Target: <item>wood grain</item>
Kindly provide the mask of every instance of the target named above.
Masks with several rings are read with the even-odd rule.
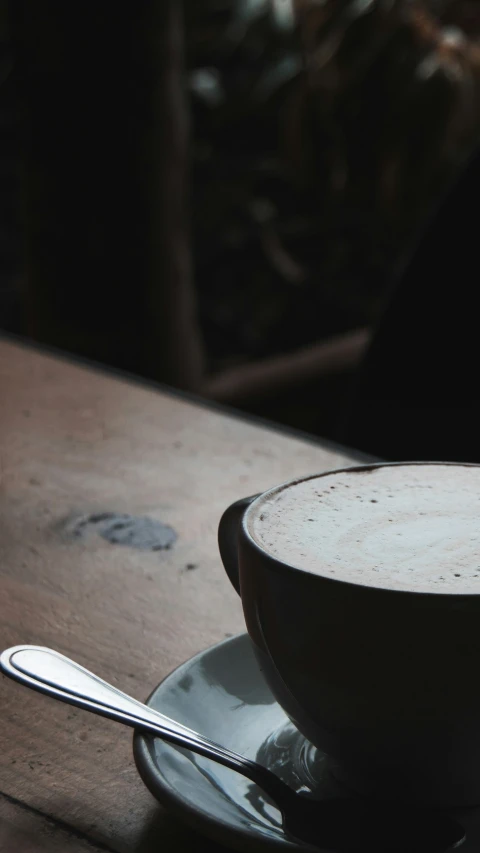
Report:
[[[340,453],[222,413],[5,342],[0,343],[0,647],[26,642],[54,647],[141,699],[172,669],[194,653],[244,628],[241,606],[224,573],[218,554],[216,532],[220,512],[232,501],[298,475],[329,469],[350,461]],[[203,841],[180,827],[160,809],[137,777],[131,754],[131,734],[126,729],[32,693],[4,679],[0,686],[0,791],[57,820],[114,851],[147,851],[162,838],[162,850],[202,848]],[[174,528],[179,538],[171,550],[155,552],[114,545],[95,533],[77,539],[68,534],[71,518],[107,512],[149,516]]]
[[[0,853],[105,853],[86,839],[78,838],[66,829],[57,825],[52,821],[17,804],[0,795]]]

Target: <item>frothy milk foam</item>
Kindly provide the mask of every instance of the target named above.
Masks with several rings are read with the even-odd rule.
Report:
[[[362,471],[348,471],[311,478],[273,491],[262,500],[249,524],[250,533],[263,549],[286,563],[316,574],[377,587],[448,593],[480,593],[480,467],[420,464],[380,467]]]

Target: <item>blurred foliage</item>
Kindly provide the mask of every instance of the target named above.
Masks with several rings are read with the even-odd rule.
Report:
[[[446,2],[428,10],[407,0],[297,0],[295,10],[288,0],[185,0],[188,76],[193,122],[193,235],[201,317],[213,368],[289,349],[375,320],[394,268],[437,197],[478,135],[478,83],[476,45],[461,33],[466,20]]]
[[[480,1],[471,0],[296,0],[184,0],[188,80],[192,128],[192,234],[200,316],[211,369],[288,350],[376,320],[394,270],[445,186],[479,137]],[[18,142],[15,127],[17,105],[6,0],[0,0],[0,123],[3,131],[0,158],[0,300],[5,326],[17,323],[21,245],[18,205]]]

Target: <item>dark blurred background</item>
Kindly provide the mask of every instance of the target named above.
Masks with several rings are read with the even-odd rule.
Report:
[[[480,4],[473,0],[387,0],[183,0],[140,0],[126,11],[103,4],[0,0],[0,327],[128,371],[179,387],[322,436],[340,438],[368,347],[427,222],[477,146],[480,123]]]

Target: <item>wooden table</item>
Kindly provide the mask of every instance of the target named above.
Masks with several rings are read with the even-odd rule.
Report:
[[[194,653],[244,628],[240,601],[228,583],[219,558],[215,535],[220,514],[230,502],[295,476],[331,468],[353,460],[346,452],[179,397],[174,393],[152,389],[3,340],[0,349],[0,648],[25,642],[55,647],[142,700],[167,673]],[[221,850],[167,814],[145,789],[136,772],[131,754],[131,733],[128,729],[33,693],[4,678],[0,680],[0,851],[6,853],[114,851],[121,853]],[[83,526],[84,536],[74,536],[80,522],[105,513],[155,517],[174,528],[179,538],[171,550],[151,551],[111,544],[103,539],[93,521]]]

